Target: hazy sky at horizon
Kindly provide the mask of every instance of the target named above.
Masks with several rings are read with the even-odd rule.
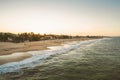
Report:
[[[0,0],[0,32],[11,32],[15,33],[24,32],[46,33],[60,34],[87,35],[105,35],[120,36],[120,0]]]

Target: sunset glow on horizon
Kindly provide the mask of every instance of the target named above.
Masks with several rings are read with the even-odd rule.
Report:
[[[31,32],[45,34],[43,33],[52,34],[62,34],[81,35],[97,35],[116,36],[120,36],[120,0],[0,0],[0,32],[10,32],[14,33],[27,32]]]

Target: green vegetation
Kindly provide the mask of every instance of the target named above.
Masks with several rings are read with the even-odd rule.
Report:
[[[76,36],[62,35],[46,34],[42,34],[44,35],[37,33],[39,34],[32,33],[34,32],[26,33],[27,32],[18,34],[9,33],[6,33],[0,32],[0,42],[14,42],[19,43],[17,42],[31,41],[37,41],[44,40],[57,39],[65,39],[78,38],[100,38],[104,36],[77,36],[79,35]]]

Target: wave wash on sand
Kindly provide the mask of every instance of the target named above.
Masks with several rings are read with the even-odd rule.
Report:
[[[26,54],[30,54],[33,56],[31,57],[21,61],[16,62],[12,62],[1,65],[0,66],[0,74],[2,74],[10,72],[21,72],[19,71],[23,68],[29,68],[34,67],[44,62],[45,62],[45,60],[52,57],[52,55],[62,54],[74,49],[77,49],[75,48],[80,47],[86,45],[90,45],[98,41],[103,40],[101,39],[96,39],[92,40],[80,41],[69,42],[65,44],[61,45],[63,46],[59,46],[47,47],[51,49],[48,50],[34,51],[23,52]]]

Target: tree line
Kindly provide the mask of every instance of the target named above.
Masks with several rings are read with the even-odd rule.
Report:
[[[0,41],[3,42],[23,42],[28,40],[29,41],[38,41],[42,40],[55,39],[67,39],[71,37],[72,36],[64,35],[60,35],[46,34],[42,34],[44,35],[37,33],[39,34],[32,33],[34,32],[26,33],[27,32],[23,33],[14,34],[12,33],[6,33],[0,32]]]
[[[82,37],[93,38],[99,38],[103,36],[75,36],[65,35],[61,35],[47,34],[38,34],[40,33],[36,34],[32,32],[28,33],[26,33],[28,32],[15,34],[11,33],[6,33],[0,32],[0,41],[3,42],[14,42],[19,43],[17,42],[31,41],[37,41],[44,40],[57,39],[63,39],[76,38],[82,38],[80,37],[84,38]]]

